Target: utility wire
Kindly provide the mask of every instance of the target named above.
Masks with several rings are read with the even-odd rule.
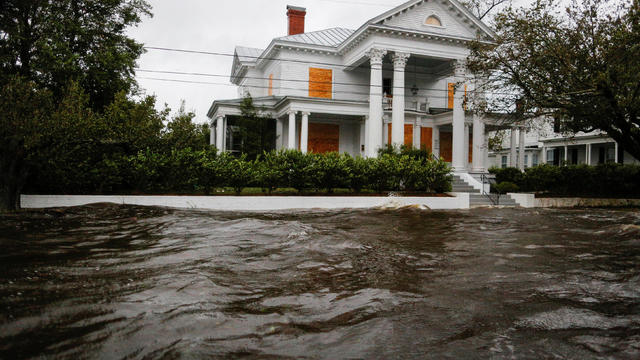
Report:
[[[267,80],[298,83],[309,83],[329,85],[335,85],[356,86],[370,88],[380,87],[384,88],[384,85],[373,85],[361,83],[334,82],[330,81],[318,81],[299,79],[294,79],[274,78],[254,76],[244,76],[242,78],[258,80]],[[143,72],[163,74],[197,76],[223,78],[228,78],[230,75],[193,72],[168,71],[144,69],[136,68],[136,71]],[[493,92],[474,90],[468,90],[469,93],[501,95],[513,95],[513,93],[507,92]],[[449,92],[449,89],[418,87],[419,90]],[[410,90],[414,87],[400,87],[390,86],[389,89],[401,89]],[[222,83],[214,83],[216,84],[237,86],[233,84]],[[253,85],[246,85],[249,87],[256,87]]]
[[[296,63],[321,65],[343,68],[349,68],[352,66],[341,64],[325,62],[311,61],[306,60],[286,59],[256,56],[243,55],[237,57],[248,58],[258,60],[262,59],[280,62]],[[235,53],[231,53],[217,52],[194,50],[171,48],[165,47],[145,46],[144,49],[153,50],[185,53],[216,56],[235,57]],[[412,71],[405,69],[405,73],[420,75],[434,75],[438,76],[443,75],[451,70],[447,68],[437,72]],[[371,65],[360,65],[359,68],[371,69]]]

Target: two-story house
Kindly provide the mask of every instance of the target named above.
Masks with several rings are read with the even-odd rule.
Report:
[[[233,134],[229,127],[229,121],[240,114],[240,104],[245,93],[251,94],[255,104],[263,110],[263,115],[275,119],[277,137],[275,147],[316,152],[340,151],[353,155],[376,156],[378,149],[388,144],[404,144],[426,148],[451,163],[456,174],[483,173],[487,167],[487,132],[499,128],[492,120],[467,111],[467,94],[474,91],[476,79],[466,69],[465,60],[469,54],[468,43],[473,40],[492,42],[493,31],[456,0],[411,0],[368,21],[356,30],[337,27],[318,31],[305,32],[304,25],[306,10],[299,7],[287,6],[289,35],[276,38],[264,49],[236,47],[230,80],[238,86],[238,99],[214,101],[208,113],[212,130],[211,143],[223,150],[232,149]]]

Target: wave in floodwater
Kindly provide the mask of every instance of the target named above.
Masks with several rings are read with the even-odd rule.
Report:
[[[640,358],[640,213],[636,210],[555,210],[479,209],[468,211],[428,211],[412,208],[322,212],[234,213],[99,204],[83,207],[0,215],[0,359],[36,358],[245,358],[264,359],[299,358],[337,359],[348,358],[582,358]]]

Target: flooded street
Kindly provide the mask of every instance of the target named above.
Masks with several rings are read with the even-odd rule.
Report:
[[[640,211],[636,210],[478,209],[467,211],[380,210],[327,212],[233,213],[110,205],[97,205],[60,210],[0,216],[0,359],[35,358],[169,358],[336,359],[513,358],[640,359]]]

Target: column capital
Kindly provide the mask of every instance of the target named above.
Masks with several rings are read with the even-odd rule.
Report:
[[[286,115],[290,115],[289,116],[293,114],[294,115],[298,114],[297,113],[297,111],[293,110],[288,110],[286,113],[288,114]]]
[[[301,112],[302,117],[303,116],[307,116],[307,117],[311,115],[311,112],[305,111]]]
[[[378,48],[372,48],[366,52],[365,55],[370,58],[371,65],[381,65],[383,57],[387,54],[387,50],[382,49]]]
[[[463,77],[466,75],[466,71],[467,67],[466,64],[466,60],[465,60],[460,59],[455,61],[454,70],[454,75],[457,77]]]
[[[401,52],[395,52],[393,56],[394,68],[395,69],[404,69],[410,56],[410,54],[409,53]]]

